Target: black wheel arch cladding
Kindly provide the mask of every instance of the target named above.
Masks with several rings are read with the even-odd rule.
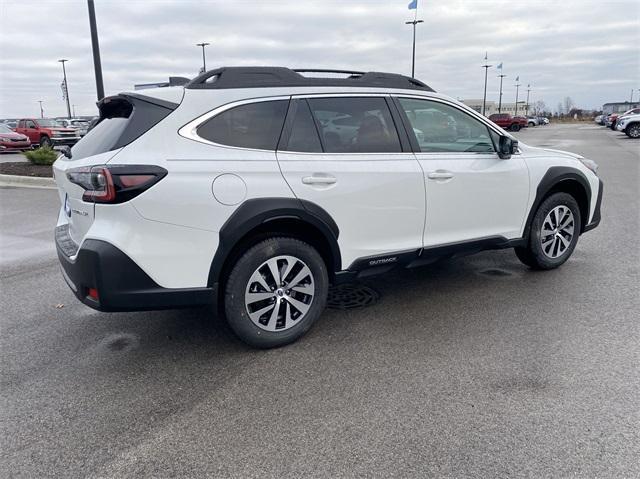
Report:
[[[536,192],[536,196],[527,216],[526,227],[523,235],[524,239],[529,237],[531,225],[536,212],[544,200],[553,192],[565,192],[573,195],[579,207],[581,215],[581,229],[580,233],[584,232],[584,229],[589,220],[592,191],[589,182],[582,171],[574,168],[563,166],[556,166],[549,168],[539,183]],[[580,188],[578,196],[583,195],[582,198],[575,197],[575,191],[573,191],[575,184]]]
[[[220,282],[223,270],[231,253],[238,243],[255,231],[268,224],[290,220],[309,225],[312,230],[320,232],[324,241],[328,246],[332,264],[327,265],[329,272],[335,272],[341,270],[341,256],[338,244],[339,228],[329,213],[317,204],[296,198],[287,198],[273,197],[271,198],[262,198],[250,199],[242,203],[227,220],[223,225],[219,233],[219,243],[210,268],[208,283],[210,285]]]

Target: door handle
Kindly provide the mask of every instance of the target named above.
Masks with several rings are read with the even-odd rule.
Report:
[[[450,179],[454,177],[453,173],[452,172],[444,171],[436,171],[428,174],[428,178],[431,179],[437,180]]]
[[[312,185],[316,184],[327,185],[335,184],[337,180],[332,176],[308,176],[302,178],[302,183],[308,185]]]

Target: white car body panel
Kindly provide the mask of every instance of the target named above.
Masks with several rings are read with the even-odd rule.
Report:
[[[500,236],[511,240],[522,235],[523,223],[530,194],[529,177],[527,166],[521,155],[514,155],[509,159],[500,159],[497,154],[473,153],[416,153],[425,175],[427,201],[424,246],[429,247],[476,239]],[[449,173],[452,178],[438,179],[429,177],[435,173]]]
[[[68,217],[62,206],[58,224],[70,223],[71,238],[80,246],[89,238],[105,241],[119,248],[159,285],[166,288],[191,288],[207,286],[209,271],[218,246],[220,229],[242,202],[252,198],[299,198],[315,202],[329,213],[340,229],[339,242],[343,270],[359,258],[496,236],[514,239],[521,237],[540,182],[551,166],[568,166],[582,172],[591,186],[590,222],[598,194],[598,178],[572,154],[521,145],[520,152],[509,159],[500,159],[497,154],[392,153],[388,154],[319,154],[265,151],[216,145],[183,134],[185,128],[195,120],[224,105],[253,98],[271,98],[315,94],[382,94],[379,88],[307,87],[193,90],[176,87],[133,92],[181,104],[178,108],[139,138],[121,149],[78,160],[60,159],[53,165],[62,203],[68,193],[71,208],[88,213]],[[65,177],[67,169],[100,164],[158,165],[169,171],[165,178],[129,202],[111,205],[95,205],[81,201],[82,188],[69,182]],[[465,105],[440,94],[413,90],[389,89],[384,94],[441,99],[457,106],[504,136],[511,136]],[[324,175],[335,177],[336,183],[328,185],[303,184],[302,178]],[[214,181],[225,173],[240,178],[224,185],[216,197]],[[455,176],[447,182],[428,179],[429,174],[442,170],[450,171]]]

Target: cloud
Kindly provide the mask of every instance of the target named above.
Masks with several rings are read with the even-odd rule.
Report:
[[[271,65],[389,71],[409,74],[411,66],[411,28],[403,23],[413,17],[406,0],[382,1],[243,1],[95,0],[106,94],[132,89],[134,84],[166,80],[170,75],[195,76],[201,65],[201,50],[194,44],[207,40],[207,67],[212,68],[224,65]],[[581,107],[599,107],[603,102],[628,100],[632,88],[640,88],[640,4],[635,0],[604,1],[578,0],[521,2],[480,0],[452,1],[421,0],[419,14],[425,23],[418,25],[416,76],[437,90],[458,98],[482,98],[484,72],[481,66],[486,50],[492,64],[504,63],[506,102],[516,93],[512,82],[519,74],[522,84],[532,84],[531,101],[543,99],[550,107],[568,95]],[[77,114],[95,113],[95,88],[86,2],[82,0],[0,0],[0,51],[0,118],[39,114],[38,100],[44,100],[46,115],[57,116],[67,113],[60,89],[62,74],[58,58],[66,58],[71,102],[76,105]],[[497,71],[491,69],[489,78],[488,99],[498,99]],[[46,27],[34,19],[47,19]]]

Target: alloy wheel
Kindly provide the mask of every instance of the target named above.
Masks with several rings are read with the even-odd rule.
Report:
[[[315,288],[314,277],[309,267],[301,259],[287,255],[282,255],[271,258],[260,265],[253,273],[248,282],[245,293],[245,307],[251,321],[260,328],[272,332],[279,332],[287,330],[301,322],[311,307],[314,298]]]
[[[629,129],[629,136],[632,138],[640,138],[640,124],[635,124],[637,125],[632,125]]]
[[[547,257],[554,259],[559,257],[565,253],[570,245],[574,235],[575,221],[573,213],[567,206],[559,205],[552,209],[546,217],[542,225],[540,239],[542,250]]]

